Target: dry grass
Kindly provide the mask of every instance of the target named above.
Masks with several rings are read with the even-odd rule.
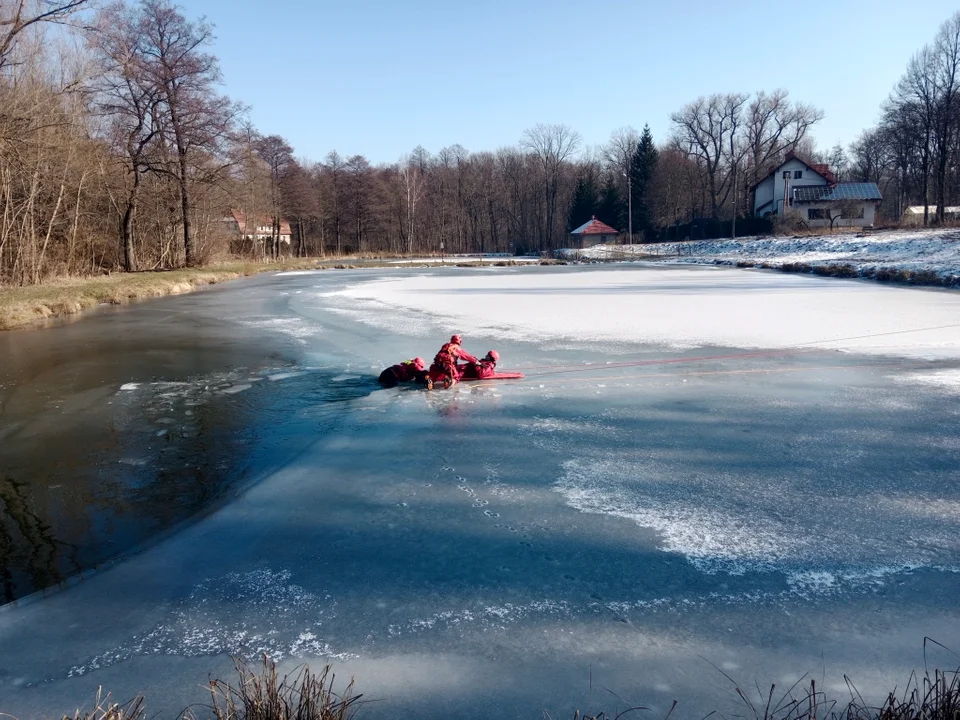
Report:
[[[763,691],[758,684],[746,691],[734,679],[714,665],[715,669],[729,680],[744,709],[733,716],[753,720],[960,720],[960,671],[927,670],[922,676],[912,673],[903,689],[890,692],[879,706],[868,704],[848,677],[844,676],[849,694],[846,702],[829,698],[814,680],[803,678],[785,690],[778,690],[776,684]],[[351,720],[361,707],[361,695],[355,693],[352,678],[340,695],[334,691],[335,677],[329,665],[314,674],[307,665],[301,665],[288,675],[280,676],[273,661],[264,655],[261,667],[252,669],[239,659],[234,660],[237,673],[237,686],[218,679],[209,682],[210,704],[187,708],[177,717],[181,720]],[[93,710],[63,716],[63,720],[145,720],[147,715],[143,696],[139,696],[124,704],[113,703],[98,690]],[[612,714],[601,712],[595,715],[574,713],[573,720],[616,720],[633,717],[652,717],[650,708],[630,705],[615,695],[627,708]],[[682,704],[675,700],[660,720],[669,720]],[[712,712],[702,718],[722,718],[727,716]],[[940,645],[927,637],[923,646],[934,645]],[[0,718],[12,718],[1,712]]]
[[[806,684],[806,677],[802,678],[784,692],[778,692],[775,684],[765,693],[756,685],[756,694],[753,698],[729,675],[710,663],[719,672],[732,683],[745,708],[744,716],[750,720],[960,720],[960,670],[946,671],[928,668],[922,676],[912,673],[903,689],[890,692],[880,706],[867,704],[849,676],[843,675],[850,697],[845,703],[828,698],[812,679]],[[936,646],[955,656],[952,651],[931,638],[924,638],[924,650],[925,666],[928,646]],[[708,717],[720,714],[712,712]]]
[[[100,304],[123,304],[132,301],[188,292],[198,287],[263,272],[318,267],[316,260],[295,260],[282,263],[233,262],[212,266],[208,268],[114,274],[82,278],[60,278],[41,285],[21,287],[0,286],[0,330],[24,328],[54,317],[69,315]]]
[[[111,697],[109,693],[105,696],[102,695],[102,688],[99,688],[94,703],[94,708],[89,711],[82,711],[78,709],[73,715],[64,715],[62,720],[144,720],[146,713],[144,698],[140,695],[123,704],[111,702]]]
[[[891,692],[880,707],[865,702],[850,679],[844,676],[851,698],[845,705],[826,696],[813,679],[808,685],[801,686],[802,680],[780,695],[773,684],[765,694],[757,688],[757,703],[737,685],[736,692],[746,706],[744,716],[751,720],[960,720],[960,671],[947,672],[936,670],[921,677],[912,675],[902,692]]]
[[[328,664],[318,673],[313,673],[307,665],[301,665],[291,675],[279,676],[274,662],[264,655],[260,671],[252,671],[242,660],[234,659],[238,675],[237,687],[221,680],[210,681],[211,702],[199,717],[185,711],[184,717],[198,719],[209,717],[218,720],[350,720],[358,708],[361,696],[353,693],[353,679],[348,684],[341,696],[333,691],[335,677]]]

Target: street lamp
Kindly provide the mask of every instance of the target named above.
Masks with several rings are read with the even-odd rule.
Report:
[[[628,185],[628,232],[629,244],[633,245],[632,220],[632,178],[629,172],[622,172],[623,176],[627,179]]]
[[[736,223],[738,207],[738,192],[737,177],[738,163],[734,161],[733,170],[733,201],[732,224],[732,239],[736,239]]]

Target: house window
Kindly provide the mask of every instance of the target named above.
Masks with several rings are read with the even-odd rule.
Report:
[[[808,208],[807,214],[808,220],[824,220],[824,210],[821,208]]]
[[[860,206],[858,210],[853,211],[852,213],[848,212],[844,212],[841,214],[841,218],[846,219],[864,219],[864,207]]]
[[[803,174],[801,170],[795,170],[793,174],[793,178],[796,179],[801,179]]]

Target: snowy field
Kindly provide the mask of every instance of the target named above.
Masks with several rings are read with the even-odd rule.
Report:
[[[597,246],[582,252],[583,257],[602,259],[629,257],[633,255],[654,254],[676,259],[681,262],[734,264],[743,260],[756,264],[763,263],[776,267],[789,263],[805,263],[809,265],[849,265],[860,272],[882,268],[914,272],[933,272],[941,278],[960,278],[960,229],[944,230],[918,230],[884,231],[866,234],[842,233],[806,236],[758,237],[628,246]]]
[[[331,662],[371,700],[358,717],[486,718],[494,706],[507,717],[571,717],[574,710],[615,713],[626,706],[600,686],[663,717],[678,698],[677,718],[745,710],[722,670],[747,687],[787,687],[808,673],[833,697],[847,698],[846,673],[867,697],[879,698],[923,664],[923,637],[960,649],[960,297],[958,293],[718,267],[636,263],[624,265],[290,273],[160,302],[196,314],[215,298],[221,322],[265,331],[299,351],[299,366],[259,382],[237,380],[228,398],[292,388],[299,398],[311,397],[311,385],[349,389],[338,406],[300,402],[284,420],[317,438],[269,471],[241,497],[165,541],[65,591],[0,611],[0,710],[24,718],[70,711],[100,685],[121,697],[143,690],[164,718],[203,698],[200,686],[210,674],[229,675],[231,654],[254,660],[265,651],[289,668]],[[464,333],[469,351],[500,350],[504,370],[523,370],[523,381],[460,384],[449,391],[378,390],[373,379],[384,366],[417,354],[428,358],[453,331]],[[153,385],[117,375],[112,395],[131,409],[155,391]],[[956,657],[932,653],[930,663],[951,666]]]
[[[455,265],[459,263],[465,263],[485,265],[494,265],[506,263],[517,264],[535,264],[540,262],[540,257],[524,256],[515,256],[507,254],[486,256],[474,255],[449,255],[441,257],[430,257],[397,259],[388,261],[392,265]]]

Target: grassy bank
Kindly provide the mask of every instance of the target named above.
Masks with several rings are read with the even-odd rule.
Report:
[[[929,270],[919,270],[915,271],[883,266],[858,268],[850,264],[840,263],[811,264],[799,262],[776,263],[764,262],[715,260],[714,265],[726,265],[741,268],[754,268],[775,270],[787,273],[811,274],[827,277],[854,279],[858,278],[898,284],[932,287],[960,288],[960,277],[951,273],[942,274]]]
[[[200,287],[265,272],[304,269],[349,269],[397,266],[381,256],[325,260],[314,259],[290,260],[280,263],[232,262],[201,268],[114,274],[75,278],[58,278],[42,284],[22,287],[0,286],[0,331],[27,328],[53,318],[74,314],[101,304],[123,304],[134,301],[188,292]],[[472,260],[468,258],[452,258],[446,263],[448,267],[515,266],[519,264],[511,260]],[[404,263],[403,267],[437,267],[436,263],[415,263]],[[567,264],[565,261],[540,260],[539,265]]]
[[[188,292],[199,287],[264,272],[318,267],[317,260],[294,260],[281,263],[232,262],[203,268],[114,274],[80,278],[61,278],[39,285],[20,287],[0,286],[0,331],[28,327],[52,318],[73,314],[100,304],[123,304],[132,301]]]

